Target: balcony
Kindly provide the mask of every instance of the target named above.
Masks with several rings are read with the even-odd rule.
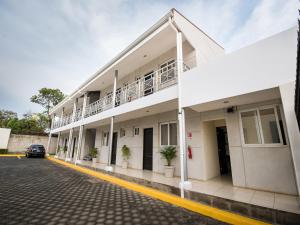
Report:
[[[152,94],[166,88],[177,84],[177,71],[176,62],[172,61],[158,70],[154,71],[135,81],[116,90],[116,94],[114,106],[115,107],[131,102],[135,100]],[[107,110],[113,108],[113,94],[112,92],[94,102],[90,104],[85,108],[85,112],[82,118],[87,118]],[[72,123],[72,115],[69,115],[54,121],[53,123],[52,130]],[[74,115],[73,122],[79,121],[82,117],[82,109],[78,109]],[[190,69],[186,64],[183,64],[183,70],[186,71]]]

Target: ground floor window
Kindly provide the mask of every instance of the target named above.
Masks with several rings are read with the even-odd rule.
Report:
[[[160,126],[160,134],[161,146],[173,145],[177,145],[177,123],[175,122],[170,122],[168,123],[162,123]]]
[[[254,108],[254,109],[240,111],[240,117],[242,130],[243,140],[245,145],[258,144],[279,144],[286,145],[286,141],[284,128],[281,113],[280,107],[277,105],[273,106],[263,107]]]
[[[103,132],[102,141],[102,146],[108,146],[109,132]]]

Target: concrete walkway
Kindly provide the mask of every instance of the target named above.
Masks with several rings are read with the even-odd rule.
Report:
[[[241,202],[255,205],[284,211],[293,213],[300,214],[300,208],[297,196],[282,194],[238,187],[234,187],[231,180],[230,176],[222,176],[224,177],[219,177],[206,181],[202,181],[198,180],[190,179],[192,186],[189,190],[196,192],[210,195]],[[126,169],[117,166],[113,166],[114,168],[114,172],[125,175],[150,181],[173,186],[175,187],[179,187],[180,179],[179,177],[169,178],[164,177],[164,175],[150,171],[133,169],[130,168]],[[105,168],[106,164],[98,163],[94,164],[90,161],[82,161],[82,165],[90,166],[96,168],[101,169]]]

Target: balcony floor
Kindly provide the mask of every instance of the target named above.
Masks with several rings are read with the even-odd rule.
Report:
[[[221,176],[214,178],[207,181],[202,181],[193,179],[189,179],[192,187],[188,190],[200,193],[210,195],[241,202],[264,207],[274,209],[300,214],[300,207],[298,201],[298,197],[296,196],[271,192],[260,191],[258,190],[238,187],[234,187],[230,176]],[[150,171],[134,169],[129,168],[125,169],[118,166],[114,166],[114,173],[125,175],[136,178],[143,179],[149,181],[167,185],[177,187],[179,187],[180,177],[169,178],[165,178],[163,174],[157,173]],[[98,163],[93,164],[92,162],[88,161],[83,161],[81,164],[85,166],[88,166],[104,170],[106,164]]]

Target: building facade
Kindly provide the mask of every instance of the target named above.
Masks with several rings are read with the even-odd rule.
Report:
[[[130,148],[129,168],[163,173],[165,162],[159,151],[165,146],[177,146],[177,157],[172,163],[175,167],[175,176],[181,177],[181,186],[189,185],[189,179],[206,181],[219,176],[228,176],[234,186],[294,195],[298,195],[300,176],[300,158],[298,149],[300,145],[300,136],[294,109],[294,94],[296,67],[297,33],[296,27],[285,31],[230,54],[225,54],[224,49],[176,10],[172,10],[117,56],[78,88],[58,105],[51,110],[53,121],[49,141],[52,134],[58,134],[57,157],[80,164],[91,148],[97,148],[99,162],[107,165],[106,170],[112,170],[111,165],[122,166],[123,160],[120,148],[125,145]],[[65,148],[66,152],[59,150]]]

